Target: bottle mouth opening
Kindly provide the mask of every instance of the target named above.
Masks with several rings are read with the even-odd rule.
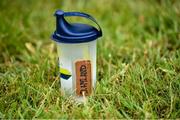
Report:
[[[54,14],[54,16],[59,16],[64,14],[64,11],[60,10],[57,10]]]

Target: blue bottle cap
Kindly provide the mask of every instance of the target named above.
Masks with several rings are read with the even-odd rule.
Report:
[[[57,42],[64,43],[80,43],[89,42],[97,39],[97,38],[102,36],[102,31],[99,25],[93,17],[85,13],[77,12],[66,12],[59,10],[57,10],[54,15],[56,16],[56,30],[52,36],[52,39]],[[77,23],[68,23],[64,18],[68,16],[77,16],[84,17],[91,20],[96,23],[99,29],[96,28],[92,26],[87,24]]]

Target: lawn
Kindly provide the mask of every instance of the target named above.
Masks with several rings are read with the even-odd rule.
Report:
[[[26,118],[62,118],[66,119],[79,118],[85,119],[92,118],[102,118],[106,119],[119,118],[134,119],[139,118],[143,119],[150,118],[180,118],[180,0],[50,0],[1,0],[0,5],[0,118],[6,118],[10,119],[17,118],[21,119]],[[57,9],[61,9],[65,11],[79,11],[88,13],[94,16],[100,24],[103,30],[103,37],[98,40],[97,59],[97,85],[93,95],[88,98],[88,102],[84,104],[77,104],[73,102],[72,98],[63,96],[60,91],[59,76],[58,72],[56,44],[49,38],[55,29],[55,18],[53,14]],[[78,18],[70,18],[71,21],[75,21],[90,22]]]

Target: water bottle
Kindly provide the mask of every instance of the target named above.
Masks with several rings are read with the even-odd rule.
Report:
[[[65,95],[70,95],[74,96],[77,100],[83,101],[83,98],[92,94],[95,88],[96,84],[96,43],[98,38],[102,36],[102,32],[101,28],[97,22],[93,17],[88,14],[80,12],[65,12],[61,10],[57,10],[54,15],[55,15],[56,19],[56,28],[55,32],[54,32],[51,37],[56,42],[57,46],[59,67],[60,77],[61,89]],[[88,19],[92,21],[97,24],[97,28],[91,25],[80,23],[71,23],[66,20],[65,17],[69,17],[69,16],[73,17],[74,16],[83,17]]]

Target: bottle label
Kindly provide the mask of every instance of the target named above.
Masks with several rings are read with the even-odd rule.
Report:
[[[91,94],[92,90],[92,76],[91,65],[91,61],[89,60],[79,60],[75,62],[75,66],[76,82],[76,94],[79,96],[87,96]]]

